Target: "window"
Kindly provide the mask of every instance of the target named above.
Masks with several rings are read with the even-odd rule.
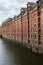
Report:
[[[39,36],[39,40],[40,42],[40,37],[41,37],[39,34],[38,38]]]
[[[38,43],[39,44],[41,44],[40,40]]]
[[[38,12],[38,16],[40,16],[40,12]]]
[[[36,36],[35,34],[35,38],[36,40]]]
[[[38,22],[40,22],[40,16],[38,19]]]
[[[28,43],[30,43],[30,40],[28,40]]]
[[[38,33],[40,33],[40,29],[38,29]]]
[[[38,23],[38,28],[40,28],[40,23]]]
[[[40,6],[38,6],[38,12],[40,10]]]
[[[36,27],[36,24],[34,24],[34,27]]]

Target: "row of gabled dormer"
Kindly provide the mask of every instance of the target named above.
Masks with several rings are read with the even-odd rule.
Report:
[[[38,6],[43,6],[43,0],[40,0],[36,1],[36,3],[32,2],[28,2],[27,5],[27,7],[25,8],[22,7],[20,10],[20,11],[19,15],[16,15],[12,18],[10,18],[6,19],[4,23],[10,21],[12,21],[14,19],[15,20],[22,17],[21,16],[21,15],[24,16],[28,14],[27,12],[31,13],[33,11],[36,9],[37,9]]]

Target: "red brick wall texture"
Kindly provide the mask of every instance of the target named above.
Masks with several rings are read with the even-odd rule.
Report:
[[[18,16],[14,16],[14,18],[10,19],[12,18],[7,18],[9,19],[5,21],[2,25],[2,36],[10,39],[15,40],[22,42],[23,42],[23,43],[28,45],[29,44],[32,46],[40,47],[39,46],[43,48],[43,5],[42,0],[38,0],[36,3],[30,2],[28,2],[27,7],[28,8],[21,8],[21,11],[19,15]],[[0,30],[1,30],[1,29],[0,28]]]

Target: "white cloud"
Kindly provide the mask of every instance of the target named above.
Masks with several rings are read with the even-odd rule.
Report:
[[[35,0],[0,0],[0,26],[2,22],[9,17],[13,17],[14,15],[19,13],[20,11],[21,6],[22,7],[26,7],[26,3],[29,1],[37,1]]]

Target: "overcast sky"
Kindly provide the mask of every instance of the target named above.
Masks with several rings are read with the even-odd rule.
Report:
[[[20,13],[20,8],[22,7],[26,7],[27,2],[36,2],[36,0],[0,0],[0,25],[3,24],[1,23],[5,21],[3,20],[5,20],[9,17],[14,17],[14,15],[18,15],[19,11]]]

